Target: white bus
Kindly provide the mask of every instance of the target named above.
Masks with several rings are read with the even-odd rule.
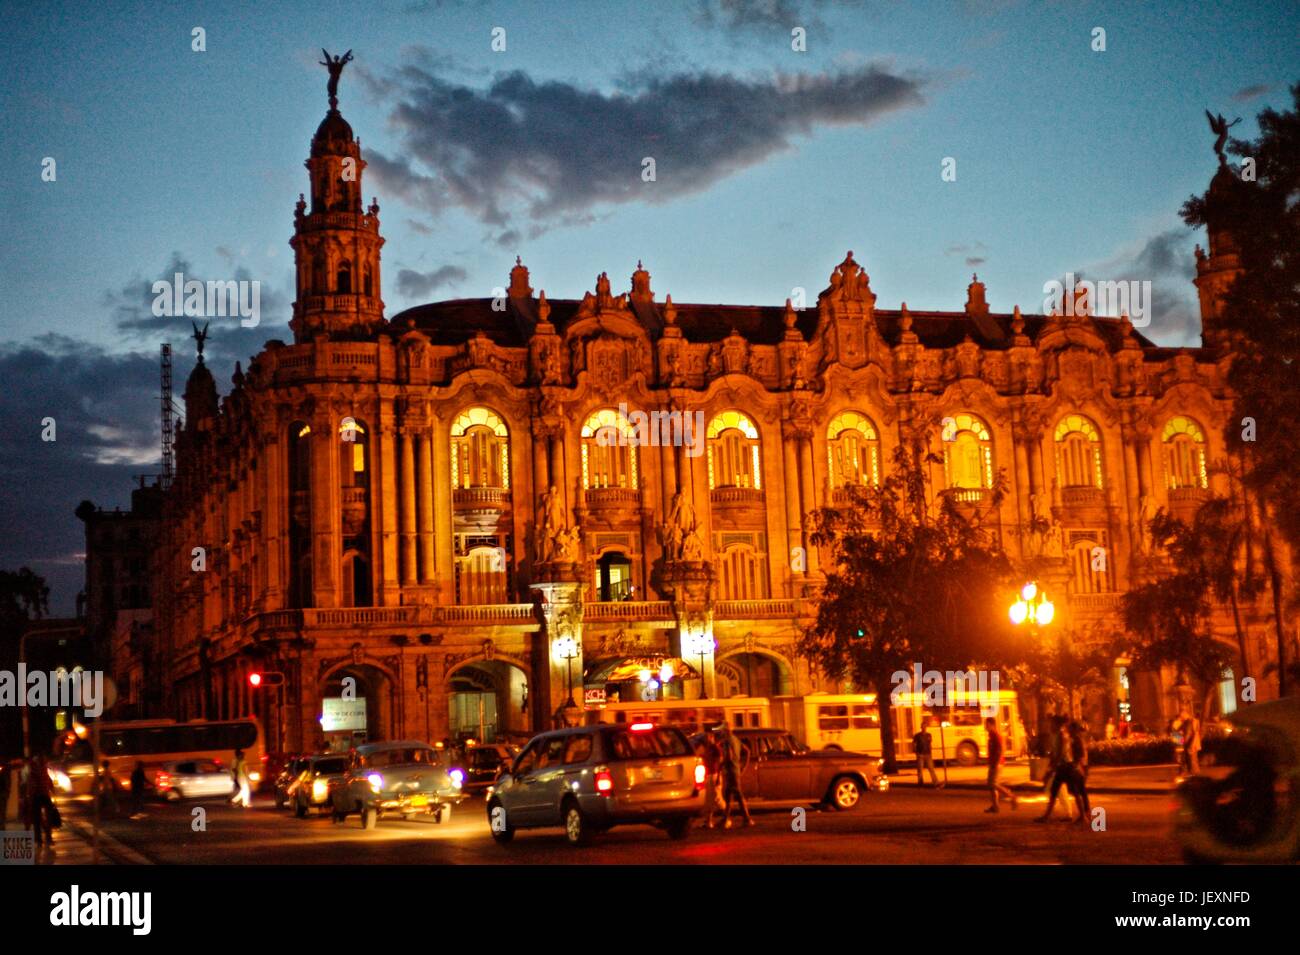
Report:
[[[248,767],[251,787],[256,790],[266,774],[266,756],[261,723],[252,716],[235,720],[177,722],[173,720],[97,721],[89,725],[96,767],[107,759],[111,776],[122,789],[129,789],[131,776],[137,761],[144,763],[147,772],[165,762],[195,759],[213,760],[228,768],[233,767],[236,748],[242,750]]]
[[[983,727],[985,708],[995,709],[1008,756],[1018,755],[1024,748],[1025,740],[1014,690],[967,694],[954,691],[948,707],[926,706],[923,693],[903,693],[893,708],[896,759],[915,759],[912,736],[919,731],[922,719],[928,715],[934,756],[938,759],[953,759],[964,765],[972,765],[987,755],[987,734]],[[880,754],[882,747],[878,706],[874,693],[840,694],[816,693],[801,697],[781,696],[771,699],[770,712],[775,725],[789,730],[812,750],[830,749]]]
[[[759,728],[771,725],[769,701],[765,698],[733,697],[722,699],[669,700],[650,702],[620,702],[589,705],[586,711],[587,723],[631,723],[648,722],[677,725],[684,729],[695,728],[727,722],[734,728]]]

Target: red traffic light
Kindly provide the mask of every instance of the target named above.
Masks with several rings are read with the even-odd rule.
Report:
[[[250,686],[256,688],[261,686],[263,681],[263,675],[259,672],[253,672],[249,674],[248,679]]]
[[[253,671],[249,673],[248,680],[251,687],[255,689],[265,686],[282,686],[284,683],[284,677],[283,673],[274,671],[268,672]]]

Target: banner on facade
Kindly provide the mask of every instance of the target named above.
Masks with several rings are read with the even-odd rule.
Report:
[[[366,702],[364,698],[349,699],[337,698],[325,698],[322,702],[322,715],[320,719],[322,730],[327,733],[361,730],[367,729]]]
[[[596,705],[600,705],[606,703],[606,692],[604,686],[600,687],[589,687],[584,689],[584,703],[589,706]]]

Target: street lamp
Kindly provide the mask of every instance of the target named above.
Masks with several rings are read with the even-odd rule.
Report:
[[[554,644],[553,650],[556,656],[566,661],[567,706],[573,705],[572,680],[572,660],[578,656],[579,651],[576,640],[572,636],[566,635],[557,639]]]
[[[699,668],[701,683],[700,699],[708,699],[706,684],[704,658],[716,648],[716,642],[712,636],[702,631],[689,633],[686,651],[699,656]]]
[[[1050,625],[1055,616],[1055,605],[1048,599],[1046,593],[1038,587],[1037,582],[1028,582],[1020,591],[1019,599],[1013,603],[1009,609],[1009,616],[1012,623],[1018,626],[1028,623],[1033,628]]]

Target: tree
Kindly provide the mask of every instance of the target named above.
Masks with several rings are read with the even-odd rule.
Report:
[[[1241,272],[1227,292],[1218,324],[1231,345],[1227,381],[1234,395],[1234,412],[1225,429],[1226,446],[1244,463],[1243,483],[1257,498],[1261,519],[1263,564],[1270,583],[1277,636],[1279,694],[1286,695],[1288,670],[1283,567],[1286,562],[1275,534],[1279,534],[1294,548],[1300,547],[1300,434],[1293,411],[1300,403],[1300,198],[1300,83],[1291,88],[1293,104],[1291,111],[1264,110],[1258,117],[1260,136],[1254,141],[1232,139],[1228,151],[1253,163],[1255,179],[1220,172],[1204,195],[1190,197],[1181,211],[1186,224],[1226,236],[1238,255]]]
[[[920,664],[925,669],[963,669],[986,655],[996,633],[1005,629],[1000,596],[1011,578],[1009,561],[970,512],[965,512],[947,495],[939,495],[933,509],[927,497],[927,466],[940,460],[914,435],[896,449],[893,468],[880,487],[849,486],[844,507],[823,506],[811,514],[812,543],[831,554],[815,621],[799,638],[799,651],[832,678],[850,677],[856,685],[873,688],[879,702],[882,748],[887,771],[895,771],[894,727],[889,702],[894,674]],[[992,495],[994,508],[1003,496],[1001,475]]]
[[[47,613],[49,589],[42,578],[25,566],[16,571],[0,570],[0,669],[11,671],[17,670],[20,641],[33,619],[39,619]],[[0,718],[0,755],[22,752],[21,720],[19,707],[5,707],[5,713]]]
[[[1166,553],[1171,570],[1159,578],[1132,589],[1121,598],[1126,628],[1137,637],[1130,654],[1136,666],[1155,670],[1166,665],[1175,667],[1180,685],[1190,676],[1204,688],[1202,719],[1208,718],[1212,694],[1231,661],[1230,653],[1213,636],[1210,626],[1212,590],[1206,586],[1210,567],[1216,558],[1209,549],[1216,543],[1216,537],[1171,516],[1162,509],[1149,524],[1153,542]]]

